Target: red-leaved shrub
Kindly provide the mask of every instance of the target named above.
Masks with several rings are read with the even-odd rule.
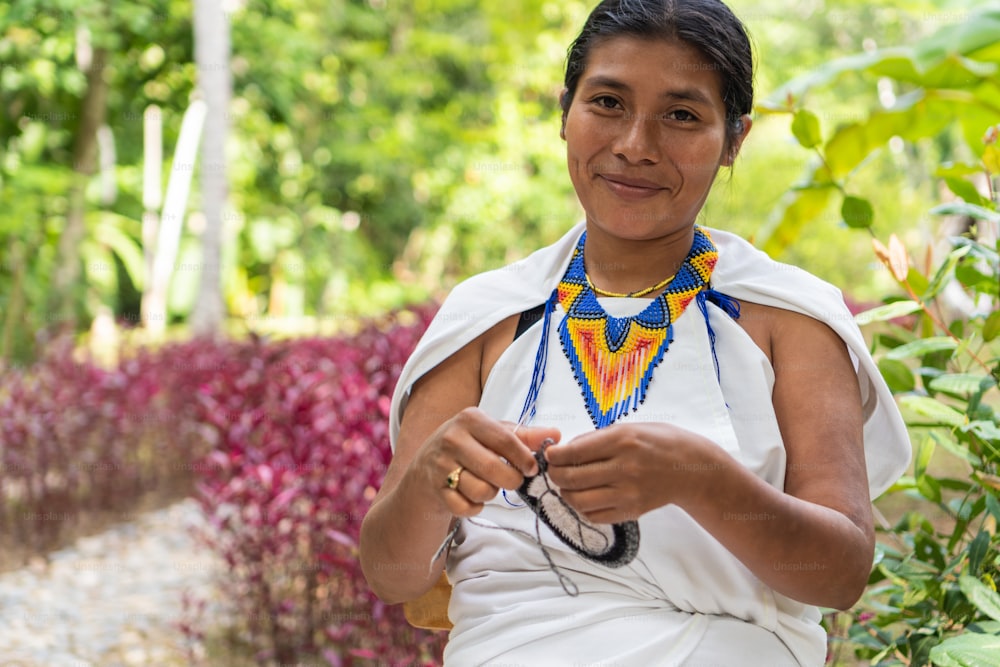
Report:
[[[383,605],[368,589],[356,555],[361,521],[382,481],[390,456],[387,421],[391,393],[403,364],[432,316],[431,308],[409,313],[414,322],[402,326],[397,318],[367,325],[355,335],[324,339],[299,339],[268,343],[255,340],[220,354],[220,369],[195,392],[202,411],[200,421],[211,425],[218,435],[214,451],[193,466],[200,479],[198,496],[213,526],[206,539],[224,558],[231,571],[224,584],[243,624],[244,635],[261,660],[287,664],[321,654],[331,665],[378,664],[434,665],[441,651],[442,637],[410,628],[399,607]]]
[[[393,314],[363,327],[355,334],[322,339],[215,341],[201,339],[124,352],[117,366],[109,369],[80,356],[69,339],[50,343],[44,357],[27,369],[5,369],[0,384],[0,548],[20,543],[40,552],[55,545],[62,530],[81,514],[116,511],[123,516],[153,489],[164,499],[195,491],[212,527],[202,537],[230,566],[223,588],[245,639],[262,663],[291,664],[304,659],[323,659],[331,665],[434,665],[440,653],[444,637],[410,628],[399,607],[384,605],[369,591],[357,558],[360,523],[381,483],[390,458],[387,417],[391,394],[403,364],[433,315],[434,306]]]
[[[20,558],[58,546],[78,531],[98,528],[102,521],[126,519],[143,498],[158,503],[190,493],[192,473],[179,463],[203,456],[207,449],[204,436],[212,434],[199,428],[189,407],[186,411],[175,386],[186,372],[170,368],[172,358],[183,358],[183,351],[142,352],[110,369],[80,356],[69,337],[51,341],[41,359],[27,368],[5,368],[0,379],[0,547],[6,555],[5,566],[16,566]]]

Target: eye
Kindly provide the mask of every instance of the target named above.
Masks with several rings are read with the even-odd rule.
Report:
[[[677,109],[666,114],[665,117],[669,119],[676,120],[683,122],[690,122],[699,120],[693,113],[684,109]]]
[[[593,98],[590,102],[600,108],[610,110],[620,108],[621,105],[617,99],[608,95],[600,95]]]

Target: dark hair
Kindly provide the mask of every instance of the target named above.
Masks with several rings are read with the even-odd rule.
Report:
[[[743,132],[742,115],[750,113],[753,103],[753,58],[749,36],[743,24],[721,0],[603,0],[590,14],[581,32],[569,49],[565,77],[566,91],[560,101],[564,114],[569,109],[592,47],[606,39],[623,35],[645,38],[676,39],[698,49],[719,71],[722,81],[722,94],[727,114],[727,137],[730,141]]]

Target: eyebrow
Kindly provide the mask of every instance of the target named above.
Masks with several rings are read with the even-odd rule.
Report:
[[[663,93],[661,97],[672,99],[686,100],[707,105],[711,105],[711,101],[699,88],[688,87],[674,90],[669,90]],[[594,75],[585,79],[581,82],[581,86],[603,87],[624,92],[631,92],[631,87],[624,82],[609,76],[599,75]]]

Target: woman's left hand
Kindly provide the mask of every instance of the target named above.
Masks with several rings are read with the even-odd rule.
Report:
[[[712,488],[707,478],[723,469],[731,459],[720,447],[706,438],[674,425],[662,423],[615,424],[550,447],[546,451],[549,478],[560,488],[560,494],[565,501],[589,520],[596,523],[616,523],[632,520],[651,510],[671,503],[683,506],[697,500],[698,495]]]

